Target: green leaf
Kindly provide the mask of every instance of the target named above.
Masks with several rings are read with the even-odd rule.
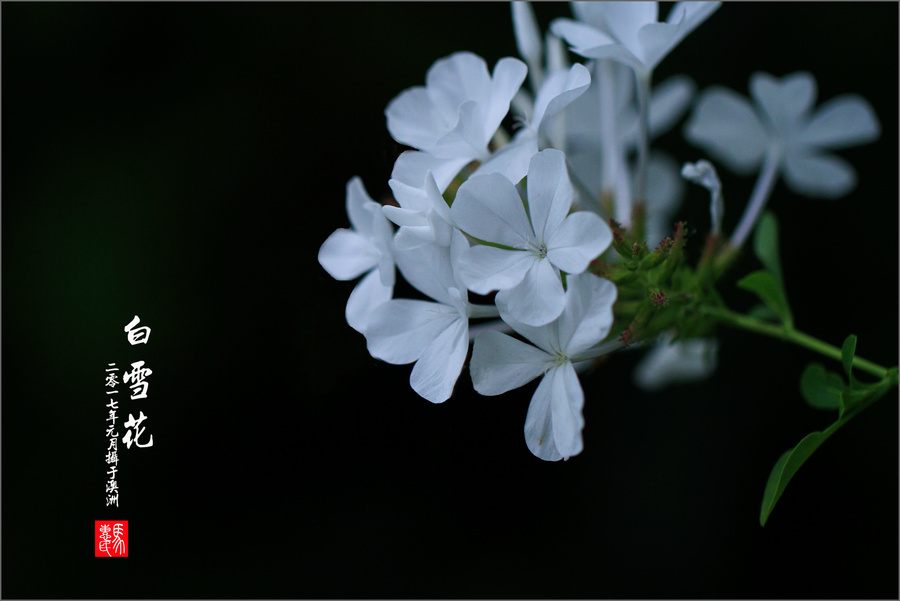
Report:
[[[813,432],[806,436],[792,449],[784,453],[777,461],[768,479],[764,492],[760,516],[760,525],[764,526],[775,505],[780,498],[786,487],[798,470],[819,446],[843,423],[839,421],[833,424],[824,432]]]
[[[779,287],[783,287],[783,282],[780,264],[780,256],[778,244],[778,226],[777,221],[773,213],[767,211],[761,217],[756,227],[753,243],[753,249],[755,254],[770,273],[774,276]]]
[[[842,406],[842,393],[845,389],[845,385],[842,379],[838,374],[827,371],[821,363],[810,363],[803,372],[800,382],[801,391],[808,404],[817,409],[832,410],[840,410]]]
[[[850,335],[844,342],[841,350],[843,367],[848,377],[851,377],[852,364],[855,353],[857,338],[855,335]]]
[[[828,372],[819,364],[814,363],[808,366],[801,379],[801,386],[804,396],[815,406],[810,397],[815,397],[815,402],[822,404],[833,404],[834,388],[840,385],[840,413],[838,419],[822,432],[814,432],[806,436],[792,449],[783,454],[775,464],[765,487],[760,515],[760,525],[764,526],[776,503],[797,471],[819,446],[844,424],[867,407],[892,390],[898,383],[898,367],[891,368],[880,381],[873,383],[860,382],[851,377],[849,385],[844,385],[839,375],[832,372]],[[855,336],[851,336],[845,341],[843,359],[852,358],[855,345]]]
[[[792,328],[792,316],[785,297],[781,288],[772,274],[766,271],[759,270],[751,273],[740,280],[735,284],[740,288],[755,293],[771,309],[778,315],[786,327]]]

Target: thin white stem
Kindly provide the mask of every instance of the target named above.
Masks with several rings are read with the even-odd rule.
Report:
[[[637,98],[639,115],[638,130],[638,152],[636,174],[635,197],[639,202],[646,202],[647,169],[649,150],[649,100],[651,87],[652,71],[641,71],[636,73]]]
[[[752,230],[766,205],[776,182],[781,159],[781,150],[773,145],[766,154],[763,166],[743,215],[731,237],[731,244],[736,248],[740,248]]]
[[[601,194],[608,193],[612,196],[615,206],[615,218],[626,227],[630,226],[631,200],[628,191],[618,184],[620,171],[626,167],[619,138],[615,97],[616,81],[613,61],[607,59],[595,61],[595,80],[598,87],[599,103],[602,177]]]

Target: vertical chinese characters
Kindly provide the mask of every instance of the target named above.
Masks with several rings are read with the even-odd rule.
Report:
[[[131,363],[132,370],[123,374],[123,381],[130,386],[132,392],[130,400],[144,399],[148,398],[148,391],[149,383],[146,378],[154,372],[145,366],[145,362],[142,360]],[[143,411],[139,411],[139,415],[136,419],[132,413],[128,413],[128,420],[123,424],[127,430],[122,439],[128,450],[133,444],[140,448],[153,447],[153,437],[150,433],[142,444],[139,440],[147,428],[140,425],[149,417],[144,415]],[[138,326],[140,319],[136,314],[134,318],[124,329],[129,343],[133,346],[139,344],[148,344],[151,329],[146,326]]]

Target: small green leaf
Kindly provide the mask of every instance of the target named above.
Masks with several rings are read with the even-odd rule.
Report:
[[[767,211],[761,217],[756,227],[753,244],[753,249],[755,254],[767,269],[775,278],[780,287],[783,283],[780,262],[780,255],[778,245],[778,226],[777,221],[773,213]]]
[[[751,273],[738,281],[736,285],[740,288],[755,293],[771,309],[778,315],[786,327],[792,327],[792,316],[785,297],[781,288],[771,273],[760,270]]]
[[[849,378],[851,375],[852,363],[854,358],[857,339],[856,335],[850,335],[844,342],[841,350],[843,367]]]
[[[760,525],[764,526],[775,505],[780,498],[787,485],[802,465],[812,454],[830,435],[836,428],[840,422],[836,422],[824,432],[813,432],[805,437],[792,449],[784,453],[777,461],[768,479],[764,493],[760,516]]]
[[[841,410],[842,394],[845,387],[844,382],[838,374],[827,371],[821,363],[810,363],[803,372],[800,382],[801,391],[808,404],[817,409],[832,410]]]

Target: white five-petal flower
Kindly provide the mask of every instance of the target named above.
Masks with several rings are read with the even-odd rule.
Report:
[[[583,448],[582,438],[584,394],[572,363],[590,357],[587,352],[607,336],[613,323],[613,308],[617,295],[616,287],[610,282],[587,272],[568,279],[568,289],[565,294],[565,309],[555,322],[536,328],[519,323],[504,315],[504,320],[535,346],[495,331],[484,332],[475,339],[470,367],[474,387],[480,394],[488,396],[498,395],[521,386],[543,375],[530,403],[525,424],[526,443],[533,454],[544,460],[555,461],[579,454]]]
[[[866,143],[877,139],[880,134],[880,125],[870,105],[861,97],[853,94],[836,97],[812,112],[818,94],[815,78],[809,72],[797,72],[779,79],[759,71],[750,78],[750,90],[754,101],[753,105],[744,97],[726,88],[714,86],[703,92],[685,129],[685,136],[739,174],[750,174],[768,157],[784,175],[787,184],[797,192],[814,197],[837,198],[852,190],[856,182],[856,174],[851,165],[826,151]]]
[[[346,186],[346,208],[352,229],[341,228],[334,231],[321,246],[318,255],[318,261],[331,276],[338,280],[351,280],[368,273],[355,287],[348,300],[345,313],[348,324],[360,333],[365,333],[371,311],[392,297],[395,276],[392,246],[393,228],[383,214],[381,205],[370,198],[359,177],[353,177]]]
[[[518,321],[531,326],[543,325],[559,317],[565,305],[564,293],[560,271],[573,275],[584,272],[591,261],[605,251],[612,241],[612,234],[608,226],[594,213],[585,211],[568,214],[574,199],[563,152],[548,148],[535,155],[530,162],[527,179],[527,211],[516,187],[506,178],[498,174],[471,177],[459,189],[451,209],[452,220],[464,233],[492,245],[477,244],[462,254],[459,267],[462,280],[470,290],[483,295],[498,289],[496,302],[499,309]]]

